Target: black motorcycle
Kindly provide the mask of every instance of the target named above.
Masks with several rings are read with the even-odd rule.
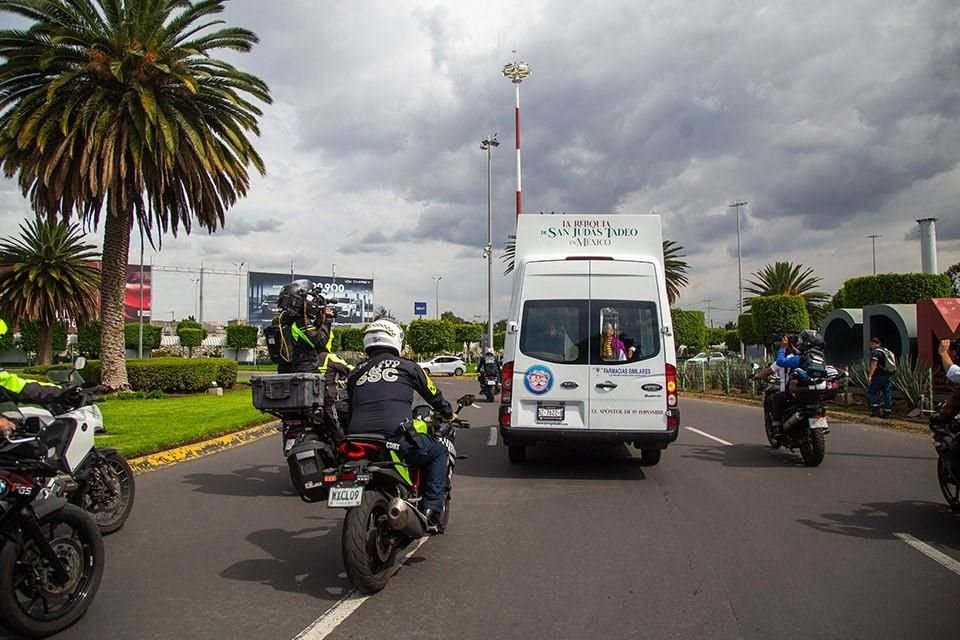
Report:
[[[500,377],[497,371],[491,370],[482,370],[478,375],[481,395],[482,393],[488,402],[494,402],[494,397],[500,393]]]
[[[0,445],[0,623],[23,635],[36,638],[51,635],[73,624],[85,613],[98,590],[103,575],[104,549],[102,536],[93,517],[82,509],[68,503],[65,498],[51,494],[45,485],[47,478],[56,477],[61,471],[43,459],[42,453],[48,445],[42,433],[36,436],[4,440]]]
[[[938,455],[937,470],[938,481],[941,491],[952,510],[960,512],[960,417],[955,417],[949,421],[945,421],[936,416],[931,417],[929,425],[933,435],[935,449]]]
[[[399,457],[397,442],[377,434],[349,435],[339,447],[345,462],[337,468],[322,470],[318,477],[329,491],[328,506],[332,508],[347,508],[342,535],[343,562],[349,580],[361,593],[370,594],[382,590],[394,572],[398,551],[427,534],[427,519],[420,507],[421,499],[420,468],[407,466]],[[445,504],[440,530],[445,529],[449,521],[451,492],[455,463],[458,457],[454,444],[457,429],[470,427],[464,420],[444,421],[425,404],[414,408],[413,420],[407,427],[419,431],[425,429],[448,449],[448,471]],[[457,400],[457,411],[473,403],[475,396],[465,395]]]
[[[764,424],[766,436],[770,445],[774,449],[785,447],[793,451],[798,449],[805,466],[817,467],[825,458],[826,444],[825,437],[829,430],[826,403],[837,396],[844,373],[833,367],[827,367],[822,375],[810,376],[794,371],[791,375],[786,388],[786,404],[779,431],[773,428],[771,413],[764,411]],[[771,376],[764,390],[764,406],[768,406],[767,399],[781,388],[779,377]]]

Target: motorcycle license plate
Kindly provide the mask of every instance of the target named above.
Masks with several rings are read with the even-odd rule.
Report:
[[[537,405],[537,420],[542,421],[564,421],[565,408],[563,405],[555,406],[551,406]]]
[[[820,417],[813,421],[810,426],[811,429],[827,429],[828,427],[827,419],[824,417]]]
[[[496,383],[496,381],[492,379],[488,379],[490,380],[486,380],[486,385],[490,386],[494,386]]]
[[[328,497],[328,507],[339,508],[347,508],[359,506],[361,504],[364,488],[361,484],[360,486],[340,487],[331,487]]]

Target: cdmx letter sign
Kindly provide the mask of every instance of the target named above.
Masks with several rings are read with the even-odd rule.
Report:
[[[414,315],[423,316],[427,315],[427,302],[414,302]]]

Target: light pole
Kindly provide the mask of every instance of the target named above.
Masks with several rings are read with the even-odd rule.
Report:
[[[503,68],[502,75],[513,83],[515,87],[515,123],[516,157],[517,188],[516,195],[516,212],[518,218],[522,211],[521,186],[521,166],[520,143],[520,83],[532,73],[529,65],[524,62],[518,62],[516,59],[516,50],[513,51],[515,57],[514,62],[506,64]]]
[[[195,286],[195,294],[194,298],[195,308],[194,318],[197,319],[200,302],[202,294],[202,278],[197,278],[195,279],[191,279]]]
[[[866,237],[872,239],[872,247],[873,269],[873,275],[876,275],[877,271],[876,256],[876,240],[882,237],[880,234],[871,234]]]
[[[741,240],[740,208],[745,206],[749,203],[744,200],[736,200],[728,206],[736,209],[737,231],[738,259],[738,323],[739,317],[743,315],[743,299],[742,276],[742,263]],[[745,352],[745,345],[741,344],[741,357],[743,357]]]
[[[481,150],[487,151],[487,186],[488,240],[484,253],[487,260],[488,282],[487,348],[493,349],[492,291],[492,149],[499,146],[496,133],[481,141]]]
[[[231,263],[237,268],[238,284],[238,301],[237,322],[238,326],[241,322],[242,314],[242,270],[245,264],[244,261],[240,263]]]
[[[432,278],[435,280],[436,290],[436,318],[440,320],[439,301],[439,283],[443,276],[436,276]]]

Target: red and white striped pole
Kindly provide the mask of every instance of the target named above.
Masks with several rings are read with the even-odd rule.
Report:
[[[531,71],[529,65],[523,62],[519,62],[515,61],[504,66],[502,74],[515,85],[515,129],[516,151],[516,170],[517,180],[516,203],[516,212],[518,218],[522,211],[521,165],[520,142],[520,84],[522,80],[529,76]]]

